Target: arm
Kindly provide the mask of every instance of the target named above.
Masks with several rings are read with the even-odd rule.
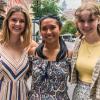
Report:
[[[33,40],[32,42],[28,47],[28,56],[29,64],[29,68],[26,74],[26,80],[31,76],[32,72],[31,73],[32,69],[32,61],[33,57],[35,54],[36,47],[39,45]]]
[[[29,47],[28,54],[30,55],[34,55],[36,47],[38,46],[38,43],[37,43],[33,40]]]

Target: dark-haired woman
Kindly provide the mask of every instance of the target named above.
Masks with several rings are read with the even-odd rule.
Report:
[[[30,100],[70,100],[67,91],[68,90],[67,83],[67,79],[70,73],[70,67],[69,60],[71,53],[68,51],[66,46],[64,42],[60,37],[60,34],[62,26],[60,19],[58,17],[49,15],[50,16],[43,17],[40,21],[40,32],[43,39],[43,42],[34,50],[35,54],[32,61],[32,87]]]

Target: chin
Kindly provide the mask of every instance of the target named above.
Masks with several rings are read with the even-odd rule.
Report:
[[[48,42],[46,43],[54,44],[56,42],[54,41],[50,40],[45,42]]]

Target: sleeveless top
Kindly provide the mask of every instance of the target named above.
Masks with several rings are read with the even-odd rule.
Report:
[[[26,51],[24,49],[24,52],[22,54],[20,59],[19,60],[19,61],[14,60],[7,52],[1,44],[0,45],[0,100],[28,100],[27,90],[25,76],[27,75],[25,75],[29,68],[28,61],[28,55]]]
[[[56,61],[48,61],[47,57],[44,55],[43,54],[43,48],[44,44],[43,43],[39,45],[39,46],[36,50],[36,52],[38,56],[39,57],[33,57],[32,62],[32,86],[31,95],[29,100],[69,100],[68,94],[67,91],[68,90],[67,85],[67,79],[70,72],[70,65],[68,59],[64,56],[66,56],[67,48],[63,40],[61,38],[60,40],[60,47],[61,47],[59,52],[56,58]]]

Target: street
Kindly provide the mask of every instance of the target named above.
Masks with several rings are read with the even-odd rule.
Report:
[[[66,45],[68,49],[69,50],[73,50],[74,44],[74,42],[71,42],[65,41]]]
[[[71,100],[72,100],[72,96],[75,85],[73,85],[68,82],[68,92],[70,99]],[[68,49],[69,50],[73,50],[74,46],[74,42],[71,42],[65,41],[66,45]]]

